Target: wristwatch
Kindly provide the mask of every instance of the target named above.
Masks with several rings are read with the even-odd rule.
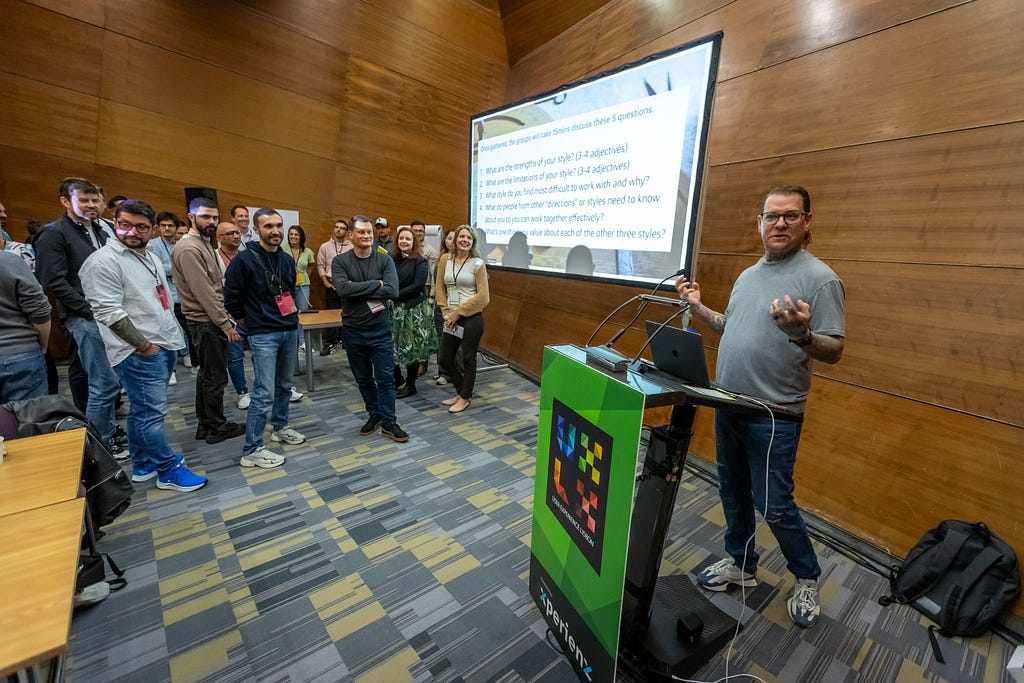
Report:
[[[806,336],[795,340],[790,337],[789,342],[794,344],[801,348],[805,347],[809,345],[813,342],[813,333],[809,330]]]

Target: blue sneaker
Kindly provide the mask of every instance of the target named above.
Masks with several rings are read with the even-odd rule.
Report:
[[[194,474],[187,468],[183,464],[179,463],[176,467],[167,473],[159,476],[157,480],[157,487],[161,489],[172,490],[183,492],[190,492],[198,489],[202,487],[207,483],[208,478]]]
[[[808,628],[814,625],[820,615],[820,610],[817,579],[798,579],[791,595],[787,601],[787,609],[792,622],[801,628]]]
[[[156,477],[159,473],[155,466],[137,466],[133,464],[131,480],[134,482],[144,482]]]
[[[136,466],[133,462],[132,469],[133,470],[131,480],[134,482],[144,482],[157,477],[159,473],[157,467],[154,465]],[[184,465],[184,456],[178,456],[178,465]]]

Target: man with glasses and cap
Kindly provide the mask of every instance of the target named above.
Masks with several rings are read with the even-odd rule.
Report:
[[[809,192],[801,186],[778,186],[767,192],[758,219],[758,228],[765,255],[737,278],[723,314],[703,306],[699,284],[681,276],[675,285],[681,299],[690,303],[690,311],[722,336],[717,355],[716,383],[724,389],[766,399],[802,415],[810,387],[812,360],[835,364],[842,357],[845,333],[845,296],[842,282],[832,270],[804,248],[810,241],[811,206]],[[748,415],[718,409],[715,416],[716,454],[720,494],[726,522],[725,549],[728,557],[703,569],[697,577],[701,587],[719,592],[733,585],[753,587],[759,556],[754,545],[755,509],[762,515],[777,540],[797,583],[787,602],[789,616],[796,625],[810,628],[820,615],[817,580],[822,573],[803,520],[793,498],[795,461],[802,423]]]

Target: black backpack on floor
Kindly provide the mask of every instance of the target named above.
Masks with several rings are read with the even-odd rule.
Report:
[[[956,520],[945,520],[924,535],[910,551],[902,565],[893,568],[890,576],[891,594],[878,599],[881,605],[894,603],[909,604],[937,624],[928,629],[937,662],[944,663],[934,635],[935,630],[945,637],[982,635],[992,626],[1002,611],[1021,596],[1020,578],[1016,554],[1008,544],[990,531],[984,523],[972,523]]]

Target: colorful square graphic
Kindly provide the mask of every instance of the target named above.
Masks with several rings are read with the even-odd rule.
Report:
[[[548,507],[596,572],[600,575],[605,528],[608,474],[611,468],[612,438],[606,433],[556,399],[553,399],[547,502]]]

